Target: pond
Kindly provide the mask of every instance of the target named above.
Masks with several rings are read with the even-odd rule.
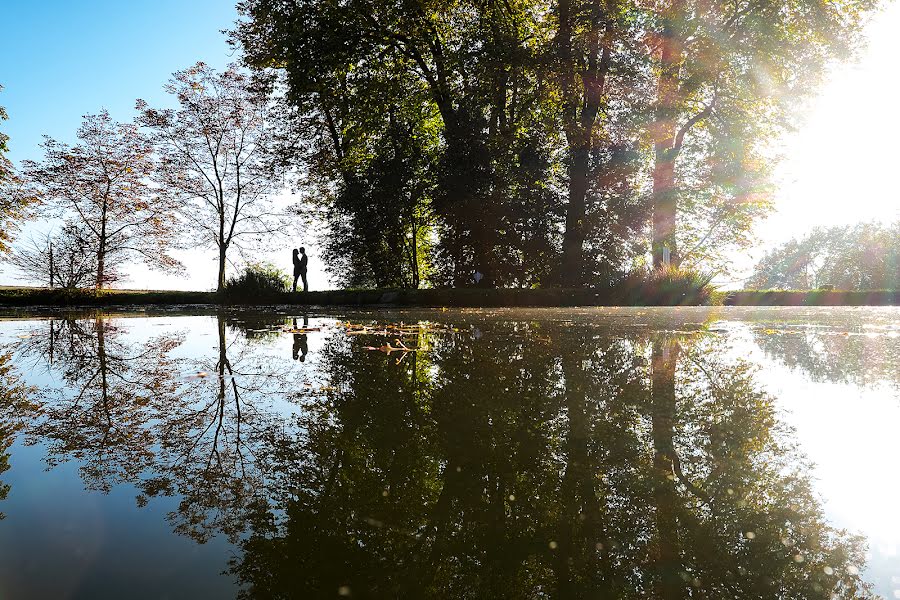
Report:
[[[900,480],[896,469],[900,426],[900,308],[593,308],[573,309],[210,312],[106,313],[9,315],[0,322],[0,586],[0,598],[829,598],[900,597]]]

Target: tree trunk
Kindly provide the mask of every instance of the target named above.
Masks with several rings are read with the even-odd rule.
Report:
[[[52,242],[48,245],[49,261],[49,286],[52,290],[54,286],[54,267],[53,246]]]
[[[652,342],[651,367],[651,403],[652,437],[654,450],[653,469],[653,496],[657,534],[656,578],[655,582],[656,590],[655,597],[664,600],[684,599],[684,582],[680,575],[682,570],[677,511],[678,498],[675,480],[675,462],[674,435],[676,400],[675,393],[675,374],[679,349],[679,344],[671,339]]]
[[[592,422],[589,414],[586,381],[588,377],[583,365],[586,351],[593,349],[580,338],[572,338],[562,347],[561,363],[565,384],[565,401],[568,424],[565,440],[566,467],[561,484],[560,495],[562,506],[560,526],[558,530],[558,548],[554,565],[558,597],[562,599],[575,598],[612,598],[606,550],[609,546],[605,526],[605,505],[598,486],[598,473],[600,469],[590,445],[592,434]]]
[[[675,236],[676,232],[677,198],[675,175],[675,141],[677,126],[681,62],[683,57],[682,43],[676,31],[676,20],[680,18],[683,8],[681,0],[673,0],[664,16],[661,36],[660,73],[657,88],[657,102],[655,110],[654,138],[655,163],[653,168],[652,211],[652,255],[654,268],[678,264]]]
[[[100,386],[101,398],[106,416],[107,426],[104,435],[104,439],[108,436],[112,427],[112,420],[110,414],[110,408],[108,402],[108,364],[105,346],[105,333],[106,323],[102,317],[95,318],[95,330],[97,338],[97,346],[98,366],[100,377]]]
[[[225,327],[225,317],[220,314],[217,318],[218,346],[218,360],[216,365],[216,369],[219,380],[219,386],[217,398],[219,405],[221,411],[224,406],[226,391],[226,365],[228,361],[227,356],[226,336]]]
[[[226,255],[226,249],[224,245],[220,245],[219,250],[217,292],[219,293],[223,292],[225,285],[225,277]]]
[[[579,287],[584,285],[584,254],[586,203],[590,173],[589,160],[593,137],[611,58],[611,38],[614,32],[614,0],[609,0],[607,7],[601,0],[592,2],[589,29],[586,35],[587,67],[581,73],[581,103],[574,92],[576,64],[572,54],[572,22],[570,0],[559,0],[559,55],[562,72],[562,84],[565,106],[565,128],[569,151],[569,193],[563,244],[562,268],[559,278],[561,285],[568,287]]]
[[[658,150],[653,175],[653,218],[653,240],[652,247],[653,265],[654,269],[666,266],[678,266],[676,240],[677,194],[675,188],[674,160],[662,156],[667,152]]]
[[[583,247],[585,238],[584,221],[586,214],[586,196],[588,184],[588,169],[589,149],[588,144],[580,144],[571,151],[571,162],[569,168],[569,194],[563,243],[562,268],[560,283],[565,287],[580,287],[584,282],[584,264]]]
[[[97,272],[96,276],[95,289],[99,291],[102,287],[105,279],[106,259],[106,245],[107,247],[106,230],[107,223],[106,214],[106,208],[104,204],[101,219],[101,229],[97,254]]]

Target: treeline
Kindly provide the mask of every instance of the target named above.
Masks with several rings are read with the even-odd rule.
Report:
[[[284,231],[285,215],[277,210],[272,197],[285,183],[274,154],[280,130],[272,99],[256,90],[250,76],[234,64],[221,73],[199,62],[191,68],[175,73],[165,88],[178,108],[159,110],[137,99],[137,116],[132,122],[118,123],[105,110],[85,116],[72,145],[47,137],[43,145],[44,157],[42,161],[26,160],[14,174],[11,169],[2,190],[12,208],[3,218],[18,221],[28,217],[51,219],[62,224],[49,233],[33,237],[14,249],[0,244],[0,253],[26,277],[54,287],[102,289],[121,279],[123,266],[138,259],[153,268],[178,271],[184,268],[171,253],[177,249],[212,249],[217,253],[216,290],[223,291],[227,266]]]
[[[138,101],[135,122],[115,123],[106,112],[86,116],[73,146],[48,139],[42,161],[25,161],[18,171],[0,162],[0,251],[30,277],[53,285],[107,287],[121,277],[122,265],[137,259],[160,269],[181,269],[171,250],[202,247],[217,252],[217,290],[224,289],[228,264],[245,263],[255,250],[272,248],[279,233],[295,233],[298,220],[317,231],[326,266],[337,283],[352,287],[495,286],[500,287],[603,286],[662,267],[726,271],[725,254],[749,243],[751,224],[769,208],[770,143],[790,125],[828,63],[851,52],[875,0],[660,1],[574,0],[434,3],[414,1],[243,0],[237,5],[242,17],[229,36],[251,73],[234,66],[219,74],[202,63],[175,74],[166,87],[177,108],[160,110]],[[52,217],[63,225],[12,250],[7,242],[26,216]],[[277,210],[272,195],[291,184],[304,198],[290,215]]]
[[[323,241],[329,266],[343,284],[361,286],[468,285],[481,273],[483,286],[594,285],[649,267],[722,268],[723,253],[747,243],[751,223],[768,208],[769,143],[791,123],[828,62],[851,51],[872,2],[665,0],[657,3],[622,0],[574,0],[479,2],[244,0],[237,6],[244,17],[231,36],[250,66],[263,71],[284,95],[293,141],[287,162],[302,166],[309,197],[329,225]]]
[[[817,228],[801,239],[794,239],[767,253],[754,268],[754,272],[744,286],[751,289],[815,289],[823,286],[846,290],[900,290],[900,221],[892,224],[866,223],[853,225]]]

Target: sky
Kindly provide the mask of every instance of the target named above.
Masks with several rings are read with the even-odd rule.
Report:
[[[805,233],[816,226],[828,226],[871,220],[885,221],[900,220],[900,187],[898,183],[898,143],[900,139],[900,121],[895,117],[900,88],[895,61],[900,52],[900,2],[892,2],[869,23],[866,32],[868,43],[855,61],[834,67],[796,132],[783,139],[780,144],[786,158],[776,171],[775,212],[756,228],[760,243],[749,256],[757,258],[774,245]]]
[[[0,0],[4,31],[0,38],[0,105],[6,108],[10,118],[0,126],[9,137],[9,157],[15,164],[24,159],[40,159],[43,135],[72,144],[83,115],[106,108],[114,119],[127,122],[135,116],[135,99],[142,98],[152,106],[169,106],[173,103],[162,87],[172,74],[201,60],[219,70],[238,58],[221,30],[230,29],[237,18],[234,0],[42,0]],[[137,264],[127,270],[129,278],[121,287],[148,289],[210,289],[215,287],[216,255],[214,251],[192,251],[174,253],[186,266],[185,276],[166,275]],[[294,231],[282,252],[261,255],[257,258],[279,263],[284,270],[291,271],[290,247],[305,245],[310,256],[309,279],[313,288],[326,288],[326,278],[310,232]],[[0,285],[23,285],[9,267],[0,263]],[[38,223],[24,230],[19,239],[26,239],[41,227]],[[289,194],[284,194],[279,203],[290,204]]]
[[[156,107],[172,103],[161,87],[172,73],[201,60],[218,69],[237,58],[221,31],[230,28],[237,17],[233,0],[160,0],[138,2],[117,0],[45,1],[0,0],[0,9],[5,25],[0,41],[0,105],[5,106],[11,118],[1,126],[10,137],[10,160],[39,159],[42,134],[70,143],[83,115],[105,108],[119,121],[134,117],[134,100],[141,97]],[[779,142],[786,159],[776,172],[776,212],[756,227],[760,242],[753,250],[734,256],[738,269],[749,269],[765,250],[820,225],[833,225],[860,221],[900,219],[900,193],[897,186],[899,125],[895,105],[900,95],[895,59],[900,53],[900,4],[895,2],[872,20],[867,31],[869,43],[855,63],[835,66],[797,131]],[[180,278],[134,267],[125,288],[208,289],[214,284],[214,252],[178,253],[188,272]],[[329,286],[310,231],[291,232],[286,248],[305,244],[310,255],[310,285],[315,290]],[[288,249],[260,257],[291,270]],[[8,267],[0,265],[0,285],[17,283]],[[280,202],[292,201],[287,192]],[[740,286],[739,276],[731,284]]]

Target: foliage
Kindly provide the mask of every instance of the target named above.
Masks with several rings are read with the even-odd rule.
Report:
[[[754,272],[744,285],[749,289],[814,289],[824,285],[847,290],[900,290],[900,250],[896,241],[900,238],[900,221],[889,225],[870,223],[815,229],[801,240],[794,239],[767,253],[754,268]]]
[[[749,245],[751,225],[769,209],[770,142],[791,125],[829,62],[852,51],[875,0],[746,3],[671,0],[648,4],[609,0],[555,0],[544,4],[522,1],[500,5],[469,2],[438,4],[389,0],[347,2],[243,0],[238,9],[246,17],[232,34],[250,65],[277,80],[291,109],[288,120],[304,130],[304,145],[316,151],[285,156],[287,161],[311,172],[319,184],[334,249],[325,256],[348,283],[377,285],[396,280],[379,247],[400,248],[390,241],[409,224],[382,224],[376,216],[397,214],[410,202],[410,184],[420,183],[422,206],[431,210],[432,285],[469,285],[477,269],[488,286],[601,285],[642,264],[649,250],[656,268],[670,255],[672,265],[723,271],[725,252]],[[399,123],[414,154],[386,149],[387,132]]]
[[[181,265],[168,253],[178,235],[172,223],[173,206],[169,198],[150,185],[149,180],[155,170],[151,146],[134,125],[114,122],[107,111],[95,115],[86,115],[77,133],[78,144],[70,146],[47,137],[43,145],[45,157],[43,162],[23,161],[24,170],[29,186],[46,205],[49,216],[62,216],[74,223],[83,244],[96,258],[94,288],[99,289],[116,281],[119,267],[130,258],[139,258],[153,268],[176,269]]]
[[[655,305],[702,305],[709,304],[715,290],[711,283],[713,274],[690,269],[668,266],[647,271],[634,271],[612,285],[619,302],[628,305],[650,304]]]
[[[613,597],[618,598],[871,598],[864,578],[865,542],[830,525],[813,486],[813,470],[753,367],[718,333],[669,331],[502,319],[464,320],[475,329],[447,320],[415,327],[371,323],[372,327],[305,328],[292,336],[321,335],[314,347],[322,386],[301,383],[310,373],[289,358],[287,345],[251,341],[251,333],[283,329],[285,316],[233,318],[221,314],[207,321],[218,341],[199,356],[184,356],[181,336],[164,333],[149,339],[129,340],[115,320],[104,316],[40,321],[32,335],[15,342],[19,359],[50,370],[65,382],[66,392],[48,395],[39,410],[22,405],[0,415],[23,423],[27,442],[44,444],[50,469],[76,459],[84,486],[91,490],[138,489],[137,505],[170,508],[166,517],[173,531],[202,543],[221,533],[236,545],[228,571],[238,580],[240,597],[332,597],[338,589],[362,597],[469,598]],[[409,346],[428,350],[403,357],[364,350],[385,342],[384,329],[404,335]]]
[[[22,179],[6,156],[8,149],[8,136],[0,130],[0,257],[11,251],[10,243],[22,222],[26,218],[33,216],[29,208],[35,199],[24,191]],[[0,124],[8,118],[6,110],[0,105]]]
[[[825,4],[813,1],[752,3],[736,6],[729,2],[665,1],[649,13],[649,28],[659,43],[653,59],[657,91],[650,137],[654,145],[653,188],[653,242],[654,266],[660,266],[663,245],[670,250],[674,264],[715,266],[724,248],[747,245],[748,225],[768,208],[768,189],[766,184],[771,167],[770,142],[796,120],[796,111],[816,88],[827,65],[836,58],[844,58],[861,37],[863,17],[876,7],[876,2],[852,0]]]
[[[860,328],[858,323],[844,330],[851,335],[838,335],[833,325],[819,329],[802,326],[782,325],[775,329],[768,327],[760,327],[754,330],[754,341],[768,357],[775,359],[793,370],[801,370],[806,377],[813,381],[849,384],[858,387],[875,387],[886,385],[900,391],[900,371],[896,368],[900,357],[900,339],[883,330],[873,335],[852,335]],[[866,320],[865,325],[873,325]]]
[[[0,476],[10,469],[9,456],[9,449],[15,441],[24,421],[23,417],[35,408],[35,403],[29,399],[34,391],[24,384],[16,370],[12,354],[4,349],[0,353]],[[12,487],[0,480],[0,501],[5,500]],[[0,520],[4,520],[5,516],[0,510]]]
[[[352,198],[375,198],[376,213],[397,199],[378,193],[383,177],[356,178],[346,161],[357,166],[359,158],[386,156],[368,142],[379,143],[394,105],[396,122],[420,138],[422,147],[440,150],[427,203],[438,218],[434,284],[470,285],[475,269],[485,274],[485,284],[530,285],[537,282],[536,273],[546,273],[553,260],[547,252],[558,212],[551,182],[553,129],[548,130],[549,116],[538,99],[542,89],[536,53],[544,36],[529,5],[515,2],[506,9],[474,3],[429,7],[390,2],[333,4],[314,2],[289,6],[267,0],[241,3],[240,8],[253,19],[241,22],[235,35],[243,43],[248,62],[258,68],[283,67],[288,101],[296,106],[297,119],[309,119],[328,161],[335,165],[328,179]],[[409,160],[398,182],[418,180],[421,162]],[[343,216],[350,224],[360,221],[353,211]],[[355,185],[366,186],[366,191],[354,192]],[[336,235],[355,229],[336,229]]]
[[[245,300],[263,299],[275,297],[290,289],[290,280],[285,273],[269,263],[247,264],[240,274],[228,279],[224,288],[225,296],[230,299]]]
[[[245,252],[280,232],[282,223],[273,205],[271,195],[278,190],[278,178],[270,155],[276,140],[271,106],[268,99],[254,88],[250,79],[233,64],[220,74],[201,62],[188,69],[175,73],[164,89],[178,101],[178,109],[155,109],[138,99],[139,124],[150,131],[155,150],[161,155],[161,163],[154,175],[160,190],[178,202],[177,210],[188,231],[187,237],[191,246],[214,248],[218,254],[217,291],[223,290],[229,249]]]
[[[348,72],[340,86],[328,91],[331,101],[321,107],[326,122],[340,122],[342,127],[329,130],[330,144],[315,153],[310,178],[318,193],[309,203],[323,216],[327,226],[321,230],[320,241],[327,267],[335,281],[348,287],[393,287],[416,288],[428,278],[432,257],[433,218],[430,204],[433,186],[432,163],[435,157],[435,140],[428,130],[428,119],[419,114],[425,106],[415,96],[401,93],[391,79],[358,81]],[[365,103],[346,98],[333,98],[340,94],[369,97]],[[372,108],[384,104],[383,110]]]

